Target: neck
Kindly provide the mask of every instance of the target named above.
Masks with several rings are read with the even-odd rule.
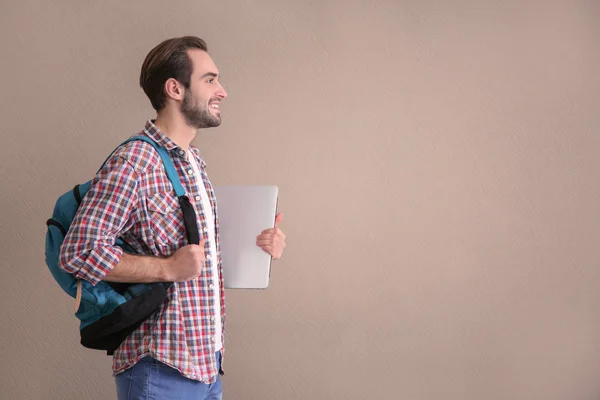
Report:
[[[180,113],[171,112],[165,108],[157,114],[157,117],[154,123],[161,131],[180,147],[187,152],[189,145],[196,135],[197,129],[188,125]]]

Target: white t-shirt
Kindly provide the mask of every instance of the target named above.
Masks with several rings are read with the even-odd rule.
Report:
[[[201,205],[204,212],[207,229],[210,260],[205,261],[211,263],[212,279],[214,302],[215,328],[215,352],[222,349],[222,334],[221,301],[218,268],[218,260],[216,248],[215,220],[210,202],[199,167],[194,157],[192,152],[188,149],[188,158],[195,173],[197,179]],[[191,202],[196,199],[190,199]]]

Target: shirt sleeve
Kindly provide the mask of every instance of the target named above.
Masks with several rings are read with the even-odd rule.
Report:
[[[131,218],[132,212],[136,207],[137,201],[138,175],[134,168],[126,159],[117,156],[111,158],[96,176],[93,181],[90,189],[83,199],[61,247],[59,258],[59,264],[62,269],[80,279],[84,279],[95,285],[103,279],[120,261],[124,251],[115,245],[115,241],[119,236],[133,225]]]

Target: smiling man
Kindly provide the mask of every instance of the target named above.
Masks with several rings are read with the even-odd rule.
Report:
[[[186,243],[185,226],[179,204],[159,156],[151,145],[142,141],[132,141],[117,150],[98,173],[80,207],[61,248],[60,261],[64,270],[94,284],[102,280],[113,282],[174,282],[163,305],[124,340],[114,353],[113,366],[119,399],[222,399],[222,391],[220,377],[225,325],[225,303],[217,217],[214,193],[198,149],[190,145],[198,129],[217,127],[221,122],[221,104],[228,96],[219,79],[219,72],[202,39],[190,36],[166,40],[150,51],[141,68],[140,84],[157,112],[156,119],[147,121],[141,133],[168,151],[196,214],[196,222],[201,240],[199,244]],[[284,217],[280,214],[276,216],[275,227],[266,229],[258,235],[257,244],[275,259],[280,257],[285,246],[285,235],[277,226]],[[116,238],[121,238],[141,255],[128,254],[115,244]]]

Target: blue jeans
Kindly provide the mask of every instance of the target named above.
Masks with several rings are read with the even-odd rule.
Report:
[[[189,379],[181,375],[179,371],[168,366],[150,357],[144,357],[137,364],[116,376],[117,395],[119,400],[218,400],[222,400],[222,385],[220,375],[214,383],[209,384]],[[220,367],[221,353],[217,352],[217,371]]]

